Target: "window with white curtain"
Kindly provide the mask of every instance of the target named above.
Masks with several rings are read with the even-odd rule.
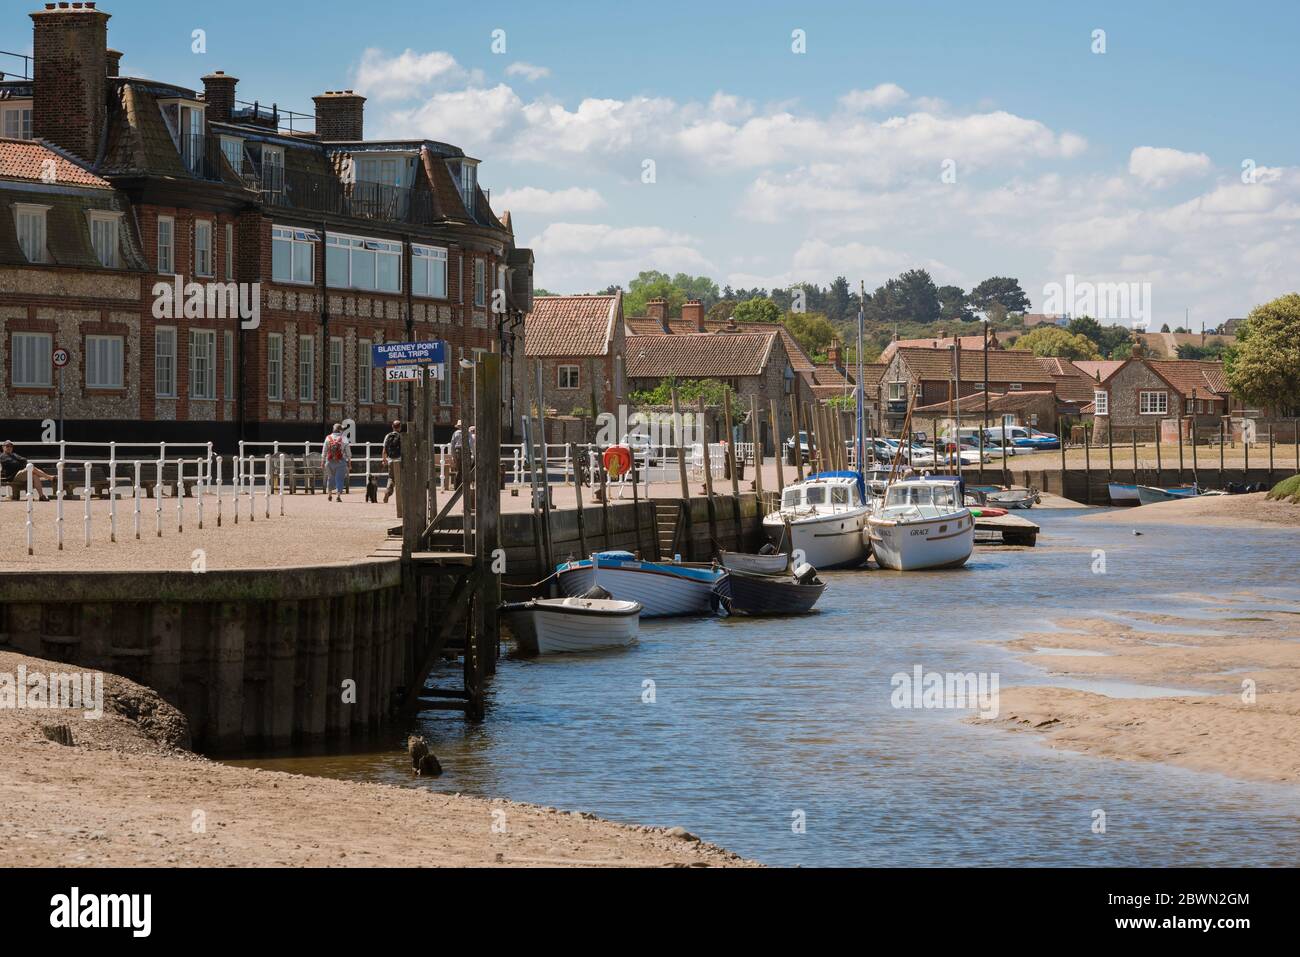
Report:
[[[314,231],[277,226],[272,227],[272,277],[275,282],[306,284],[314,284],[314,256],[319,237]]]
[[[344,386],[343,382],[344,344],[343,339],[338,337],[331,337],[330,341],[329,366],[329,398],[331,403],[341,403],[343,399]]]
[[[213,229],[211,221],[201,220],[196,220],[194,226],[194,243],[195,249],[194,274],[198,276],[207,277],[213,276]]]
[[[14,204],[19,245],[27,262],[44,263],[49,261],[47,245],[47,214],[49,207],[35,204]]]
[[[157,272],[166,275],[171,275],[175,273],[174,240],[174,221],[172,217],[160,216],[157,221]]]
[[[371,404],[373,395],[373,368],[372,343],[370,339],[359,339],[357,349],[357,395],[359,404]]]
[[[97,258],[101,265],[107,268],[120,268],[119,239],[121,214],[113,212],[91,211],[88,215],[92,244]]]
[[[44,388],[52,386],[52,362],[53,336],[47,333],[14,332],[11,338],[11,382],[14,387]]]
[[[268,380],[267,387],[268,401],[282,401],[284,397],[283,378],[283,335],[278,333],[270,333],[267,339]]]
[[[123,377],[124,339],[119,336],[105,336],[93,335],[86,337],[85,343],[86,357],[86,388],[91,389],[123,389]]]
[[[310,336],[300,336],[298,350],[298,373],[299,401],[310,402],[314,400],[315,373],[314,368],[314,338]]]
[[[224,370],[223,385],[223,396],[228,401],[233,398],[235,373],[234,340],[234,333],[226,330],[223,335]]]
[[[194,399],[216,399],[216,335],[214,331],[192,329],[189,336],[189,396]]]
[[[396,293],[401,291],[401,265],[402,243],[329,233],[326,238],[326,270],[327,282],[331,287]]]
[[[177,346],[177,330],[173,327],[156,327],[155,332],[155,393],[158,398],[175,398],[177,393],[176,376]]]

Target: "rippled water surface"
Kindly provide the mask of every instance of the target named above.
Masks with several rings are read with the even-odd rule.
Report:
[[[434,782],[413,782],[399,739],[372,753],[239,762],[298,772],[393,782],[584,810],[627,822],[681,826],[746,856],[782,865],[1062,865],[1293,864],[1300,859],[1300,788],[1235,781],[1220,776],[1051,751],[1031,736],[966,724],[963,712],[891,708],[891,676],[920,665],[927,671],[998,672],[1003,686],[1047,681],[1043,671],[1003,650],[998,641],[1048,629],[1054,618],[1155,613],[1196,616],[1198,631],[1232,628],[1232,618],[1277,616],[1300,632],[1300,591],[1280,584],[1294,580],[1296,532],[1150,526],[1135,537],[1130,526],[1080,521],[1078,511],[1036,509],[1029,515],[1044,526],[1038,549],[979,550],[965,569],[936,573],[832,572],[819,614],[800,619],[648,621],[638,646],[624,652],[533,660],[503,659],[492,685],[487,723],[469,728],[457,715],[430,714],[419,721],[447,772]],[[1107,812],[1107,833],[1091,833],[1094,809]],[[1106,575],[1092,574],[1096,548],[1106,550]],[[791,828],[798,811],[807,823],[803,834]],[[459,672],[451,670],[439,683],[454,684]],[[654,703],[642,700],[653,681]]]

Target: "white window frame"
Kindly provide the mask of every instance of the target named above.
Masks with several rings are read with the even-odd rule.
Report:
[[[280,402],[284,399],[284,338],[282,333],[269,333],[267,339],[267,401]]]
[[[357,400],[359,405],[371,405],[373,400],[373,369],[372,339],[359,339],[357,345]]]
[[[463,204],[467,212],[473,217],[475,213],[475,201],[477,169],[477,164],[462,160],[460,172],[460,191]]]
[[[15,226],[20,247],[29,263],[50,263],[48,248],[48,213],[50,206],[40,204],[14,203]],[[31,224],[25,230],[24,221]],[[24,236],[25,231],[29,234],[25,240]]]
[[[190,329],[188,339],[189,398],[195,400],[216,400],[216,334],[215,330]]]
[[[159,216],[157,222],[157,273],[164,275],[173,275],[175,271],[175,222],[173,216]],[[166,233],[166,242],[164,242],[164,233]]]
[[[96,210],[88,210],[87,217],[92,244],[97,259],[103,268],[116,269],[121,267],[120,238],[122,216],[120,212]],[[111,244],[108,249],[102,249],[96,239],[97,233]]]
[[[344,361],[345,353],[343,337],[331,337],[329,341],[329,400],[331,404],[341,404],[344,400]]]
[[[318,234],[313,230],[301,229],[292,227],[272,225],[272,281],[278,283],[301,285],[315,285],[315,249],[320,240]],[[289,262],[288,274],[276,272],[275,255],[277,244],[288,244]],[[305,276],[302,274],[305,265]]]
[[[224,135],[220,135],[220,150],[234,171],[238,174],[242,172],[243,168],[244,140],[241,138]]]
[[[232,399],[235,387],[235,376],[234,335],[233,331],[227,330],[223,332],[223,399],[228,402]]]
[[[1018,382],[1010,382],[1009,385],[1009,391],[1023,391],[1023,384]]]
[[[172,326],[160,326],[155,328],[155,397],[160,398],[176,398],[178,391],[177,358],[177,328]]]
[[[0,110],[0,136],[11,139],[33,140],[32,126],[33,114],[33,100],[23,100],[5,104]]]
[[[396,381],[386,382],[386,404],[390,406],[396,406],[400,404],[400,382]]]
[[[49,388],[53,386],[53,369],[52,365],[53,335],[49,333],[14,331],[10,339],[11,385],[15,388]]]
[[[556,388],[562,390],[576,390],[580,388],[581,373],[580,372],[580,366],[576,364],[564,364],[557,367]],[[569,377],[566,373],[572,373],[572,384],[565,384]]]
[[[888,383],[888,393],[886,397],[888,401],[900,401],[906,399],[906,387],[907,383],[904,381],[892,381]]]
[[[103,335],[86,335],[85,340],[85,382],[87,390],[120,390],[124,388],[124,356],[125,342],[123,336]],[[109,355],[103,355],[101,350],[107,351]]]
[[[229,282],[234,280],[234,233],[233,224],[226,223],[224,227],[224,262],[225,280]]]
[[[475,259],[473,272],[474,292],[473,306],[481,307],[486,305],[486,265],[483,259]]]
[[[194,275],[206,278],[214,278],[214,230],[212,220],[195,219],[194,224],[194,258],[193,269]]]
[[[417,297],[447,300],[448,296],[449,280],[449,254],[447,248],[412,244],[411,272],[412,294]],[[434,281],[435,271],[440,264],[441,270],[441,291],[435,291]]]
[[[1094,390],[1094,415],[1101,416],[1105,416],[1109,415],[1109,393],[1103,390]]]
[[[402,242],[330,232],[326,236],[326,282],[329,287],[393,294],[402,293]],[[372,263],[373,285],[359,284],[357,276],[357,264],[364,257],[368,257]],[[338,258],[330,256],[330,249],[346,252],[348,267],[346,278],[332,273],[330,262],[338,262]],[[396,285],[392,287],[380,286],[380,269],[381,261],[396,268]]]
[[[1168,415],[1168,392],[1161,390],[1139,390],[1139,415]]]
[[[315,390],[315,364],[314,335],[299,335],[297,362],[298,382],[298,401],[303,402],[314,402]]]

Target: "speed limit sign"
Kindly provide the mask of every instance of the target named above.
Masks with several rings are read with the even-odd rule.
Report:
[[[54,367],[62,369],[69,363],[70,359],[69,352],[63,348],[53,350],[52,359]]]

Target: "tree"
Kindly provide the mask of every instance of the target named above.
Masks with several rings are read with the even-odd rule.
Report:
[[[1171,332],[1169,325],[1166,323],[1162,325],[1160,331],[1162,334]]]
[[[821,313],[787,313],[783,320],[786,328],[807,354],[814,357],[824,356],[830,344],[836,337],[835,327]]]
[[[825,310],[827,319],[833,323],[845,322],[856,317],[853,298],[847,279],[842,276],[837,276],[831,284],[827,292]]]
[[[1093,318],[1085,315],[1073,318],[1065,328],[1071,333],[1082,335],[1093,341],[1099,348],[1102,346],[1104,330],[1100,322]]]
[[[1238,333],[1238,340],[1227,365],[1227,376],[1230,387],[1243,400],[1278,413],[1288,411],[1300,403],[1300,294],[1290,293],[1251,310]]]
[[[1119,359],[1126,358],[1131,354],[1135,341],[1132,331],[1122,326],[1111,325],[1102,327],[1100,339],[1097,344],[1102,356],[1109,359]]]
[[[1221,360],[1227,347],[1225,343],[1209,343],[1204,346],[1190,343],[1182,343],[1177,348],[1177,357],[1181,359],[1206,361]]]
[[[736,322],[779,322],[782,318],[780,309],[771,299],[765,298],[746,299],[738,304],[731,315]]]
[[[737,302],[728,298],[724,298],[715,303],[707,311],[706,318],[708,321],[719,322],[725,322],[731,319],[734,312],[737,306]]]
[[[1032,303],[1022,289],[1017,279],[1009,277],[992,277],[983,281],[972,289],[969,298],[971,306],[978,311],[987,312],[996,303],[1001,305],[1007,313],[1017,312],[1022,313],[1027,311]]]
[[[684,405],[695,405],[702,396],[707,406],[723,407],[725,394],[734,393],[729,385],[714,379],[693,379],[679,380],[672,378],[665,378],[654,389],[634,392],[629,395],[629,402],[634,407],[657,406],[667,406],[672,404],[672,389],[677,388],[680,403]]]
[[[945,319],[958,319],[963,322],[974,321],[976,317],[974,313],[970,308],[967,296],[960,287],[949,285],[938,287],[937,292],[940,303],[941,317]]]
[[[923,269],[913,269],[890,279],[871,296],[868,305],[868,314],[873,321],[889,324],[906,322],[925,323],[934,322],[942,318],[938,290],[928,272]]]
[[[1040,325],[1016,340],[1015,348],[1030,351],[1039,356],[1050,357],[1060,357],[1072,360],[1089,360],[1100,359],[1101,355],[1095,343],[1083,335],[1073,333],[1053,325]]]

